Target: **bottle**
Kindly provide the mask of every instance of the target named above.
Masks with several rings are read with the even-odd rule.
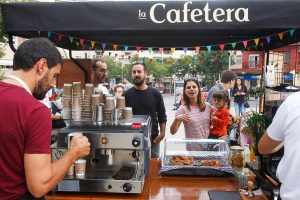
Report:
[[[260,170],[261,164],[259,156],[255,156],[255,158],[253,164],[253,169],[256,170]]]
[[[253,163],[255,159],[255,155],[254,148],[255,147],[251,146],[250,157],[250,162]]]
[[[245,144],[244,147],[244,153],[245,163],[248,162],[250,162],[250,153],[249,144]]]

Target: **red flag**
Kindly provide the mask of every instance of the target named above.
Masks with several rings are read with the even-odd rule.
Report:
[[[163,52],[164,48],[159,48],[160,53],[163,54]]]
[[[220,44],[220,48],[223,52],[224,49],[225,44],[224,46],[224,44]]]
[[[114,51],[115,50],[117,50],[118,45],[117,44],[113,44]]]
[[[141,48],[140,46],[136,46],[136,50],[139,52]]]
[[[82,47],[83,46],[84,40],[85,39],[80,39],[80,43]]]
[[[278,34],[278,35],[281,41],[283,38],[283,32],[279,33]]]
[[[246,40],[244,41],[243,42],[245,49],[247,46],[247,42],[249,41]]]
[[[58,39],[60,42],[63,36],[60,32],[58,35]]]

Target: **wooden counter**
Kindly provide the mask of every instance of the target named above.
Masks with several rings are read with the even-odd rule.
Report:
[[[55,193],[50,193],[46,195],[46,200],[87,200],[116,199],[114,200],[123,199],[136,199],[167,200],[171,199],[174,200],[209,200],[208,194],[208,190],[236,191],[237,187],[233,178],[229,177],[222,177],[218,178],[214,177],[205,177],[183,176],[161,176],[157,174],[160,168],[160,161],[156,159],[151,159],[150,164],[150,169],[149,176],[146,178],[144,188],[142,194],[120,194],[98,193],[61,193],[63,192]],[[254,200],[267,200],[266,196],[255,196]],[[242,195],[245,200],[250,199]]]

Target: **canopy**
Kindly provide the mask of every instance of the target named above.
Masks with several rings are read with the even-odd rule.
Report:
[[[121,50],[157,48],[164,48],[164,50],[172,48],[180,49],[185,48],[193,49],[198,48],[202,50],[251,50],[265,50],[272,49],[298,42],[300,38],[300,1],[296,0],[200,0],[196,1],[116,1],[84,2],[34,3],[5,3],[1,4],[5,33],[26,38],[46,36],[58,46],[67,49],[77,50],[88,49],[104,50],[113,49]]]

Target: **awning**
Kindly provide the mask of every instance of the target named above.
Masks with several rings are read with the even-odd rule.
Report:
[[[272,49],[298,42],[300,38],[300,1],[296,0],[210,0],[206,1],[199,0],[191,1],[117,1],[58,3],[1,3],[5,33],[26,38],[44,36],[49,38],[59,47],[76,50],[89,49],[111,49],[124,50],[131,49],[164,48],[164,50],[172,48],[181,49],[185,48],[194,49],[199,46],[203,50],[239,50],[260,50]]]

